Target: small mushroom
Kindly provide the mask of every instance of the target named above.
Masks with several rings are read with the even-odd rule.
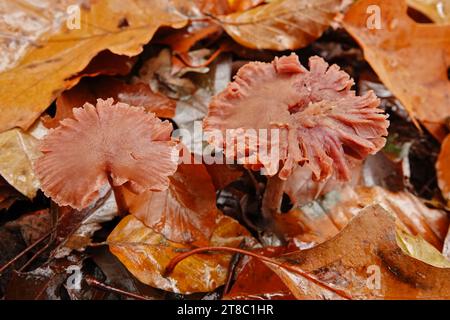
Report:
[[[248,167],[255,170],[264,169],[269,178],[263,200],[262,214],[268,218],[280,209],[284,182],[291,174],[297,165],[306,165],[311,168],[313,181],[324,181],[334,174],[339,180],[350,180],[349,158],[364,159],[367,155],[377,153],[384,145],[389,123],[382,109],[378,108],[379,100],[371,90],[363,96],[357,96],[351,88],[355,82],[336,65],[329,66],[322,58],[316,56],[309,58],[309,70],[303,67],[295,54],[274,59],[271,63],[252,62],[243,66],[225,90],[213,98],[209,106],[208,114],[204,121],[204,132],[210,136],[209,142],[220,148],[224,148],[225,155],[229,157],[249,159],[256,155],[256,163],[244,162]],[[266,129],[269,134],[267,140],[261,139],[255,144],[246,143],[244,152],[236,151],[236,140],[248,129],[255,130]],[[260,148],[267,143],[269,152],[276,147],[279,156],[275,158],[261,156]],[[272,142],[272,129],[278,129],[280,141]],[[217,129],[226,139],[217,139]]]
[[[130,106],[123,103],[114,104],[111,98],[106,100],[98,99],[96,106],[87,103],[81,108],[72,109],[74,117],[62,120],[56,129],[51,129],[42,141],[41,150],[44,154],[35,162],[35,171],[40,180],[43,192],[61,206],[68,205],[79,210],[88,206],[99,196],[99,192],[108,182],[113,189],[120,209],[120,198],[117,187],[124,186],[136,193],[140,193],[147,190],[159,191],[167,189],[169,182],[168,177],[176,171],[179,151],[177,143],[171,140],[172,125],[167,121],[161,121],[152,113],[146,113],[143,108]]]

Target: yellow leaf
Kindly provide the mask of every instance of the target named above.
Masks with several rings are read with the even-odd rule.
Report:
[[[436,267],[445,268],[450,268],[450,261],[445,258],[436,248],[427,242],[419,236],[414,236],[400,229],[398,229],[396,234],[397,242],[399,246],[405,253],[414,258]]]
[[[179,263],[169,277],[164,277],[162,274],[170,260],[182,252],[188,251],[194,247],[186,244],[182,244],[169,241],[160,234],[154,231],[132,215],[128,215],[119,223],[107,239],[111,251],[125,266],[134,276],[144,283],[157,288],[178,293],[209,292],[225,283],[231,258],[231,254],[205,254],[193,255]],[[229,217],[222,215],[217,220],[216,226],[210,241],[210,246],[219,246],[238,247],[245,238],[252,241],[248,231],[236,221]]]
[[[32,200],[35,197],[36,193],[40,186],[39,182],[33,171],[33,161],[42,154],[38,150],[38,140],[21,130],[16,128],[2,133],[0,135],[0,175],[11,185],[17,190]]]
[[[228,34],[236,41],[245,46],[256,49],[265,49],[280,50],[295,49],[306,46],[311,42],[316,39],[328,28],[339,11],[342,0],[318,0],[314,1],[304,0],[274,0],[269,3],[244,12],[239,12],[219,17],[220,22]]]
[[[66,0],[51,4],[33,3],[23,0],[15,0],[0,8],[5,19],[0,23],[0,31],[13,39],[0,42],[0,48],[3,61],[8,61],[9,69],[0,74],[0,132],[17,126],[27,129],[40,114],[45,110],[61,91],[75,85],[79,79],[72,76],[83,69],[98,52],[108,49],[118,55],[134,56],[140,53],[144,44],[148,43],[157,29],[161,26],[183,27],[186,22],[185,18],[171,1],[159,0],[132,0],[128,1],[118,0],[91,0],[89,4],[80,6],[80,19],[79,29],[73,16],[66,16],[67,12],[77,13],[68,9],[70,4],[78,3],[74,0]],[[19,18],[27,26],[20,29],[17,22]],[[15,46],[21,50],[11,50]]]

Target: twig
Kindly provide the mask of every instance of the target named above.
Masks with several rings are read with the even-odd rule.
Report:
[[[19,259],[43,241],[54,232],[54,229],[52,229],[37,240],[32,244],[26,248],[12,259],[0,268],[0,275],[10,266],[16,262]]]
[[[139,300],[152,300],[151,298],[143,296],[117,288],[113,287],[101,282],[94,278],[90,277],[86,277],[85,279],[88,285],[91,286],[95,287],[104,291],[116,293],[125,296],[133,298]]]

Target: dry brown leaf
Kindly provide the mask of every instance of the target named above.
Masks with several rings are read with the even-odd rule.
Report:
[[[444,198],[450,203],[450,135],[448,135],[443,142],[441,146],[441,150],[436,164],[436,169],[438,181],[438,184]]]
[[[218,211],[216,204],[215,188],[209,175],[204,165],[200,164],[180,164],[177,170],[173,176],[169,177],[170,183],[167,190],[158,192],[149,191],[136,195],[129,192],[125,193],[125,197],[131,213],[145,224],[163,235],[166,239],[181,243],[185,243],[208,244],[211,235],[215,227]]]
[[[441,24],[450,23],[450,0],[407,0],[407,4],[411,7],[421,12],[435,22]]]
[[[181,252],[188,251],[194,247],[188,245],[171,242],[145,225],[131,214],[122,220],[108,237],[108,241],[111,251],[126,267],[130,272],[142,282],[151,286],[165,290],[184,294],[196,292],[208,292],[224,284],[226,280],[228,265],[231,259],[231,254],[221,254],[213,255],[205,254],[192,256],[181,262],[169,277],[162,276],[169,261]],[[237,247],[245,240],[252,241],[248,231],[232,218],[220,214],[217,220],[216,226],[209,245]]]
[[[2,59],[9,62],[10,69],[0,74],[0,132],[16,126],[28,128],[34,121],[50,104],[59,92],[76,84],[78,80],[69,78],[84,69],[96,54],[107,49],[118,55],[134,56],[142,52],[142,46],[148,42],[160,26],[182,27],[187,22],[184,17],[170,1],[156,0],[149,1],[135,0],[125,2],[121,0],[103,0],[93,1],[81,6],[81,21],[79,29],[68,27],[64,14],[68,5],[77,1],[62,1],[57,5],[51,2],[36,4],[23,0],[11,1],[3,8],[10,19],[4,19],[0,27],[9,36],[2,43]],[[18,38],[25,42],[18,51],[11,49]],[[26,21],[21,29],[17,30],[18,21]],[[59,18],[54,21],[56,9]],[[13,19],[14,16],[21,16],[21,19]],[[36,25],[31,22],[36,20],[40,22]]]
[[[364,187],[360,186],[355,188],[348,187],[328,193],[323,199],[312,202],[297,209],[293,209],[288,214],[276,216],[280,226],[288,237],[294,237],[296,245],[302,248],[307,248],[318,244],[336,235],[340,230],[344,228],[352,217],[358,214],[361,209],[369,205],[379,204],[388,211],[395,214],[397,224],[414,235],[419,235],[441,251],[450,221],[445,211],[426,207],[418,198],[407,192],[392,192],[377,186],[373,187]]]
[[[38,149],[38,140],[29,134],[24,132],[20,129],[16,128],[2,133],[0,135],[0,175],[12,186],[24,195],[31,199],[35,197],[37,191],[40,187],[39,181],[35,175],[33,169],[33,163],[41,154]]]
[[[256,49],[267,49],[280,50],[295,49],[306,46],[311,42],[316,39],[328,28],[339,11],[342,1],[340,0],[317,0],[313,2],[306,0],[274,0],[268,3],[247,11],[235,13],[218,17],[220,22],[228,34],[236,41],[245,46]]]
[[[317,279],[327,283],[333,288],[341,290],[348,294],[353,299],[450,299],[450,268],[438,268],[413,258],[405,254],[396,242],[396,225],[391,215],[379,206],[373,206],[367,208],[359,213],[342,232],[332,239],[314,248],[291,253],[278,257],[277,261],[309,273]],[[289,270],[273,264],[266,263],[272,270],[277,273],[298,299],[321,299],[328,298],[335,299],[340,298],[335,292],[321,288],[311,282]],[[377,272],[380,277],[378,282],[376,278]]]
[[[407,7],[405,0],[394,1],[384,0],[362,0],[354,4],[347,13],[343,22],[345,28],[358,42],[364,50],[364,56],[383,82],[399,99],[413,118],[418,120],[437,138],[441,140],[445,137],[444,121],[450,114],[450,84],[447,73],[447,69],[450,64],[450,25],[420,24],[413,21],[406,13]],[[381,10],[381,29],[368,28],[368,18],[374,19],[367,12],[367,8],[377,4]]]

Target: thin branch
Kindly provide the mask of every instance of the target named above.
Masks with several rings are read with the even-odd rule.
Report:
[[[111,286],[99,281],[96,279],[92,277],[86,277],[85,280],[89,286],[95,287],[104,291],[114,293],[133,298],[139,300],[152,300],[151,298],[144,296],[143,296],[130,292],[117,288]]]

